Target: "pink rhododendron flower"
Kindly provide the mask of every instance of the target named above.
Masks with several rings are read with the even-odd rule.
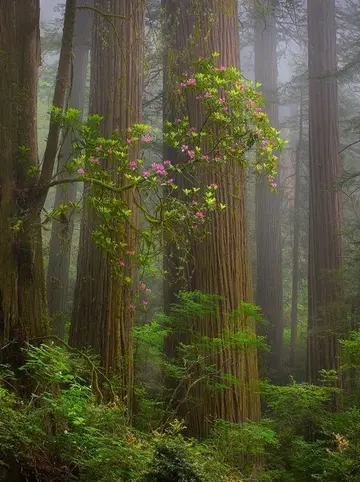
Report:
[[[258,112],[263,112],[263,109],[260,107],[258,107],[254,110]]]
[[[165,165],[171,165],[171,161],[170,160],[166,160],[162,163]]]
[[[226,101],[227,100],[223,97],[219,98],[219,100],[221,103],[225,103]]]
[[[212,97],[212,94],[209,92],[205,92],[204,97],[207,98]]]
[[[209,158],[209,156],[207,155],[202,155],[202,159],[204,160],[208,160]]]
[[[187,155],[188,153],[189,157],[193,158],[195,155],[195,151],[191,150],[188,150]]]
[[[217,184],[214,183],[209,186],[213,188],[213,189],[217,189],[218,188]]]
[[[136,306],[134,304],[130,304],[129,307],[129,308],[131,311],[135,311],[136,310]]]
[[[153,291],[149,288],[146,288],[145,292],[148,294],[149,294]]]
[[[148,301],[146,300],[142,300],[142,304],[145,306],[148,305]]]
[[[183,144],[181,147],[181,149],[183,152],[187,150],[188,150],[188,145]]]
[[[151,141],[151,137],[148,135],[147,135],[143,137],[143,141],[146,143],[150,143]]]
[[[195,216],[199,218],[203,218],[205,217],[203,212],[199,211],[194,215],[197,215]]]
[[[137,162],[133,160],[134,161],[130,161],[129,164],[130,168],[134,170],[137,166]]]
[[[277,187],[277,183],[273,182],[272,181],[271,186],[272,188],[276,188]]]
[[[201,100],[202,98],[202,96],[201,95],[197,95],[196,98],[196,100]]]
[[[139,285],[140,289],[145,289],[146,287],[145,283],[141,282]]]
[[[128,250],[127,253],[127,255],[131,256],[135,254],[135,251],[133,250]]]
[[[194,127],[191,127],[190,130],[191,132],[195,132],[198,130]]]
[[[133,143],[133,139],[131,138],[127,138],[127,143],[129,144]]]
[[[86,172],[84,168],[80,167],[82,168],[80,168],[76,171],[80,174],[85,174],[85,172]]]
[[[92,158],[91,160],[91,164],[92,163],[96,164],[99,163],[99,159],[97,158]]]
[[[103,147],[102,149],[102,145],[100,145],[96,147],[95,150],[98,151],[102,151]]]
[[[150,171],[143,171],[143,176],[145,177],[149,177],[151,175]]]
[[[195,85],[196,83],[196,79],[194,78],[189,78],[187,82],[187,85]]]
[[[125,267],[126,265],[126,263],[122,260],[121,259],[119,263],[121,267]]]

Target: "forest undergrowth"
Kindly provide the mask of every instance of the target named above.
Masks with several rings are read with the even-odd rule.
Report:
[[[199,335],[195,343],[181,346],[181,354],[174,359],[165,358],[163,347],[165,337],[185,323],[189,316],[209,314],[209,307],[215,311],[220,299],[197,292],[180,294],[180,300],[170,315],[158,314],[149,322],[134,329],[136,375],[134,408],[131,414],[117,395],[119,380],[106,378],[97,360],[90,352],[77,351],[55,338],[38,347],[29,346],[25,353],[26,364],[14,371],[7,365],[1,365],[0,408],[0,447],[1,475],[12,473],[15,480],[63,481],[72,480],[103,481],[213,482],[228,481],[324,481],[340,482],[360,480],[359,444],[360,436],[360,401],[358,380],[360,337],[356,332],[343,344],[343,364],[339,373],[323,371],[321,384],[316,386],[289,379],[287,384],[275,385],[263,379],[258,386],[262,397],[263,419],[258,422],[233,423],[223,420],[212,420],[208,436],[200,441],[187,436],[187,428],[172,404],[176,392],[182,391],[183,396],[194,402],[195,398],[190,389],[182,390],[185,385],[194,387],[200,379],[206,379],[206,397],[219,390],[230,390],[235,381],[224,372],[220,378],[218,370],[207,361],[210,351],[222,349],[230,343],[234,349],[244,350],[251,349],[266,350],[265,340],[249,338],[245,330],[211,339]],[[255,315],[261,324],[256,305],[244,304],[236,314],[242,318]],[[339,386],[340,378],[352,384],[351,395],[344,396]],[[176,387],[172,392],[161,383],[165,375],[176,381]],[[333,412],[334,396],[341,401],[341,410]],[[28,396],[23,398],[25,379]]]

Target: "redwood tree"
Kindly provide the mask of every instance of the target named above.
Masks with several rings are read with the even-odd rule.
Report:
[[[94,211],[89,205],[85,194],[84,212],[81,227],[74,305],[70,334],[70,345],[77,347],[90,347],[99,355],[106,373],[116,372],[120,376],[123,389],[122,393],[130,404],[132,389],[133,372],[131,334],[133,316],[129,308],[133,298],[133,283],[127,283],[114,274],[108,255],[100,250],[93,242],[92,234],[100,222]],[[118,130],[125,138],[127,127],[140,120],[143,84],[144,3],[136,0],[100,0],[95,3],[96,13],[93,32],[91,66],[90,112],[104,116],[102,134],[109,137],[113,131]],[[116,242],[126,242],[126,249],[136,249],[137,210],[133,191],[128,191],[126,201],[133,212],[133,217],[124,232],[118,232]],[[134,281],[135,275],[134,267],[126,266],[127,276]],[[123,178],[115,171],[113,180],[116,185],[122,185]],[[139,154],[134,150],[134,159]]]
[[[187,254],[185,267],[179,258],[176,247],[168,245],[168,255],[172,261],[171,265],[184,266],[184,280],[168,280],[165,287],[165,299],[170,303],[179,287],[224,296],[218,316],[210,316],[200,320],[194,319],[192,329],[196,332],[209,337],[216,337],[229,323],[228,313],[238,308],[241,301],[252,301],[252,290],[245,202],[245,183],[244,174],[238,164],[221,166],[216,171],[199,168],[194,176],[196,184],[205,185],[216,183],[219,187],[219,199],[227,205],[225,212],[214,216],[209,227],[209,234],[200,241],[193,242]],[[220,52],[219,61],[222,65],[239,67],[240,56],[237,5],[237,1],[195,0],[163,0],[166,18],[165,40],[166,44],[165,69],[165,118],[172,120],[179,116],[174,79],[181,70],[191,70],[193,61],[200,56],[208,56],[215,51]],[[191,399],[183,405],[183,412],[189,432],[197,436],[206,435],[209,421],[220,418],[236,422],[248,419],[256,421],[259,417],[259,399],[256,386],[258,376],[256,350],[250,349],[245,351],[227,350],[214,354],[211,360],[219,372],[233,376],[240,384],[229,384],[228,389],[210,393],[206,391],[206,383],[197,383],[189,394]],[[193,98],[188,98],[186,109],[192,126],[200,128],[204,120]],[[251,319],[246,328],[253,335],[255,328]],[[172,339],[167,353],[174,350]],[[176,161],[170,150],[165,153]],[[241,329],[238,323],[234,329]]]
[[[308,346],[307,364],[309,382],[316,383],[319,378],[319,369],[336,369],[339,365],[339,355],[338,336],[344,327],[342,325],[341,308],[343,291],[341,272],[343,263],[341,230],[342,226],[342,212],[340,192],[335,188],[341,172],[339,154],[339,132],[337,79],[335,0],[308,0],[308,29],[309,43],[308,47],[309,63],[309,131],[310,153],[309,165],[310,187],[309,214],[309,301]]]
[[[41,337],[47,330],[46,308],[42,252],[40,212],[43,206],[52,174],[58,145],[59,127],[51,116],[48,141],[40,176],[37,155],[37,134],[36,129],[38,70],[40,58],[39,15],[39,0],[17,0],[10,2],[0,0],[0,89],[1,97],[0,138],[2,147],[0,157],[0,263],[1,267],[0,284],[0,334],[1,358],[13,362],[15,357],[21,353],[18,348],[24,345],[29,339]],[[75,11],[75,0],[68,0],[65,8],[64,31],[54,98],[54,105],[60,109],[64,106],[65,92],[69,70]]]
[[[283,325],[283,297],[282,274],[282,247],[280,214],[281,200],[279,192],[271,192],[268,185],[268,178],[264,175],[260,175],[256,182],[256,243],[257,253],[256,276],[256,302],[261,309],[267,323],[265,332],[270,349],[269,355],[262,357],[266,370],[271,377],[278,376],[281,368]],[[261,89],[266,102],[266,110],[273,126],[278,126],[277,79],[276,28],[275,14],[274,9],[275,5],[274,1],[260,0],[255,2],[255,79],[262,84]]]
[[[49,315],[51,319],[52,332],[63,340],[65,336],[65,322],[68,311],[67,304],[69,297],[69,273],[71,248],[75,211],[71,210],[53,221],[49,252],[49,260],[47,274],[47,294]],[[73,56],[70,71],[70,79],[68,107],[80,110],[82,118],[86,95],[86,86],[92,17],[87,9],[82,8],[77,10],[73,43]],[[67,175],[66,164],[71,157],[73,140],[71,132],[65,132],[61,150],[59,156],[57,169],[60,177]],[[60,185],[56,186],[55,203],[55,208],[61,204],[65,205],[76,202],[77,184]],[[83,6],[84,2],[78,2]]]

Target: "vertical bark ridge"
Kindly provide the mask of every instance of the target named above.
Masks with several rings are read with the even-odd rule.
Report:
[[[122,395],[126,397],[130,408],[132,393],[133,371],[131,337],[132,317],[129,306],[133,298],[133,286],[126,285],[124,281],[113,276],[109,258],[97,248],[92,239],[92,233],[99,221],[94,212],[85,202],[81,229],[77,279],[75,293],[75,303],[70,334],[70,344],[80,347],[90,347],[99,354],[106,373],[116,373],[120,376],[123,388]],[[90,104],[90,112],[105,116],[102,130],[103,136],[109,136],[116,129],[125,137],[127,128],[141,119],[141,112],[143,81],[143,61],[144,5],[134,0],[116,0],[111,1],[101,0],[96,3],[96,7],[105,12],[124,16],[125,20],[114,16],[110,21],[98,14],[94,22],[95,27],[93,35]],[[136,238],[134,230],[127,226],[118,235],[120,239],[127,241],[129,248],[136,248]],[[133,211],[132,224],[136,226],[138,222],[138,215],[132,192],[127,192],[124,196]],[[128,267],[127,275],[135,279],[135,267]],[[114,174],[116,184],[121,185],[123,179]],[[138,152],[134,150],[133,154],[134,158],[138,157]]]
[[[335,0],[310,0],[308,4],[309,60],[309,87],[310,185],[309,220],[309,299],[308,352],[307,361],[309,382],[318,383],[320,369],[337,369],[339,365],[339,355],[338,336],[344,329],[341,316],[343,287],[341,273],[343,261],[342,239],[341,235],[342,219],[341,196],[335,185],[341,174],[339,154],[338,96],[336,74],[337,67],[336,46]]]
[[[200,242],[192,243],[183,283],[176,279],[173,286],[169,280],[165,286],[165,299],[170,303],[179,288],[225,296],[225,300],[220,305],[219,316],[193,320],[192,327],[196,332],[211,337],[218,336],[225,327],[229,326],[228,313],[239,307],[240,301],[252,301],[252,289],[245,202],[245,183],[244,174],[238,165],[220,167],[216,172],[200,168],[196,174],[196,183],[200,185],[219,184],[218,198],[228,206],[224,213],[213,216],[209,229],[210,233]],[[215,51],[220,53],[219,61],[222,65],[239,67],[240,51],[236,1],[211,1],[185,0],[178,2],[168,0],[163,2],[166,14],[166,32],[169,44],[165,64],[165,87],[166,95],[164,111],[165,118],[171,120],[177,117],[177,105],[172,93],[174,78],[183,70],[191,70],[193,60],[201,56],[209,56]],[[185,416],[189,433],[198,436],[205,436],[212,420],[221,418],[236,422],[248,419],[256,421],[259,417],[259,399],[257,391],[257,365],[256,350],[235,350],[231,353],[227,349],[220,353],[210,353],[210,363],[214,363],[219,371],[230,374],[239,381],[239,385],[229,385],[228,390],[210,391],[206,383],[195,384],[189,398],[181,407],[181,412]],[[202,113],[189,97],[186,107],[192,126],[199,127],[202,123]],[[250,337],[255,334],[254,322],[249,319],[247,329]],[[167,353],[174,353],[175,340],[168,340]],[[175,249],[170,245],[168,249],[178,263]],[[164,155],[175,158],[171,150],[166,150]],[[239,330],[239,322],[235,328]]]

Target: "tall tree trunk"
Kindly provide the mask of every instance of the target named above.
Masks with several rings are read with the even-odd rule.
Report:
[[[335,0],[308,0],[309,70],[309,131],[310,153],[309,167],[310,183],[309,218],[309,308],[307,368],[309,382],[318,383],[320,369],[337,369],[339,365],[339,354],[338,335],[344,328],[341,314],[342,308],[343,287],[342,278],[343,255],[341,231],[342,227],[342,210],[340,194],[335,185],[341,174],[339,154],[338,99],[336,73],[337,67],[336,46]]]
[[[299,257],[300,251],[300,234],[301,222],[300,217],[301,197],[300,193],[301,185],[301,159],[303,147],[303,101],[302,88],[301,90],[299,112],[299,137],[295,154],[295,183],[293,224],[294,226],[292,259],[292,288],[291,311],[291,332],[290,355],[290,366],[295,369],[296,363],[297,336],[298,314],[298,303],[300,272],[300,261]]]
[[[71,246],[74,223],[74,212],[70,210],[68,214],[61,216],[59,220],[54,220],[52,224],[52,233],[50,243],[47,277],[47,290],[48,308],[53,334],[63,339],[65,338],[65,323],[68,311],[67,304],[69,296],[69,277]],[[86,95],[86,85],[92,18],[89,12],[85,9],[77,9],[73,46],[73,57],[70,72],[71,83],[69,87],[69,94],[68,107],[76,109],[83,113]],[[77,184],[69,184],[65,188],[59,184],[56,188],[54,208],[62,204],[66,204],[76,201]],[[58,160],[58,169],[59,177],[66,176],[66,164],[71,156],[73,139],[69,131],[65,136]]]
[[[42,248],[41,225],[40,213],[47,194],[47,184],[52,175],[58,139],[58,126],[52,122],[50,126],[47,146],[40,177],[37,179],[36,173],[39,166],[37,156],[37,133],[36,129],[38,70],[40,59],[39,17],[40,9],[38,0],[17,0],[10,3],[0,0],[0,40],[1,62],[0,77],[1,107],[0,140],[3,147],[0,157],[0,262],[1,266],[0,285],[0,346],[8,349],[1,349],[1,359],[18,364],[23,355],[20,349],[29,339],[41,337],[47,332],[47,323]],[[65,87],[67,82],[71,51],[75,13],[75,0],[67,0],[65,11],[62,45],[54,97],[54,105],[63,109]]]
[[[278,378],[281,372],[282,356],[283,319],[282,253],[280,212],[281,204],[281,198],[279,193],[271,192],[268,185],[268,178],[264,175],[257,177],[256,188],[256,244],[257,248],[256,289],[256,303],[261,307],[263,315],[268,323],[264,331],[270,347],[270,353],[262,356],[261,359],[264,363],[265,372],[273,378]],[[256,0],[255,19],[255,80],[262,83],[261,90],[266,100],[266,110],[273,126],[278,126],[277,79],[276,28],[276,21],[274,15],[274,6],[272,0]]]
[[[18,347],[14,349],[16,343],[22,346],[25,341],[32,337],[40,336],[47,330],[44,315],[45,297],[41,243],[40,218],[39,213],[30,208],[30,194],[36,179],[29,174],[30,169],[38,165],[37,154],[37,99],[38,69],[40,61],[39,12],[39,0],[20,0],[12,2],[0,0],[0,96],[1,100],[0,117],[0,141],[2,146],[0,156],[0,264],[1,268],[0,281],[0,348],[8,345],[8,349],[0,349],[1,359],[14,362],[11,358],[12,354],[20,355]]]
[[[77,347],[91,347],[100,357],[106,373],[116,372],[121,378],[123,389],[122,395],[126,397],[130,409],[132,396],[133,370],[131,333],[133,319],[129,306],[133,300],[133,287],[113,275],[108,257],[93,244],[92,233],[98,223],[96,215],[85,202],[81,230],[74,307],[70,335],[70,344]],[[143,84],[143,69],[144,3],[136,0],[102,0],[95,3],[96,8],[107,14],[116,14],[112,17],[97,14],[94,23],[92,54],[90,112],[104,116],[103,135],[108,136],[116,129],[125,136],[127,128],[134,123],[140,122]],[[136,243],[134,230],[128,227],[125,233],[118,233],[125,238],[129,248],[134,247]],[[137,225],[137,211],[132,191],[126,201],[132,207],[133,213],[132,225]],[[135,267],[127,266],[127,274],[130,278],[135,279]],[[123,182],[114,176],[114,181],[119,184]],[[139,152],[132,152],[135,159]],[[121,20],[120,15],[126,18]]]
[[[205,336],[216,337],[228,326],[228,313],[238,308],[241,301],[249,302],[252,298],[251,276],[245,203],[245,183],[244,174],[238,165],[220,167],[216,173],[203,169],[197,170],[195,182],[200,185],[219,184],[219,199],[228,206],[225,213],[214,216],[209,228],[210,233],[200,242],[195,242],[191,244],[183,283],[179,279],[172,285],[170,279],[165,286],[165,299],[170,303],[177,288],[184,287],[189,290],[198,290],[206,293],[223,295],[225,299],[221,304],[218,316],[193,321],[192,329]],[[173,79],[181,67],[185,70],[192,68],[192,61],[201,56],[207,56],[216,51],[220,53],[219,61],[225,66],[239,66],[240,58],[239,37],[236,1],[196,0],[163,0],[166,16],[166,34],[168,42],[165,63],[165,118],[171,120],[178,118]],[[220,418],[235,422],[258,419],[260,410],[256,384],[258,376],[256,350],[245,351],[227,350],[213,355],[211,361],[219,372],[231,375],[239,381],[239,385],[230,385],[227,390],[208,392],[205,383],[197,383],[190,394],[192,402],[186,400],[183,409],[189,433],[198,436],[206,436],[210,422]],[[201,127],[202,115],[195,103],[189,99],[187,107],[191,125]],[[181,260],[177,258],[176,250],[170,244],[167,255],[181,268]],[[255,328],[251,319],[246,327],[250,334],[254,334]],[[167,348],[169,352],[175,350],[171,339]],[[174,158],[172,151],[165,154]],[[234,329],[241,329],[238,324]]]

